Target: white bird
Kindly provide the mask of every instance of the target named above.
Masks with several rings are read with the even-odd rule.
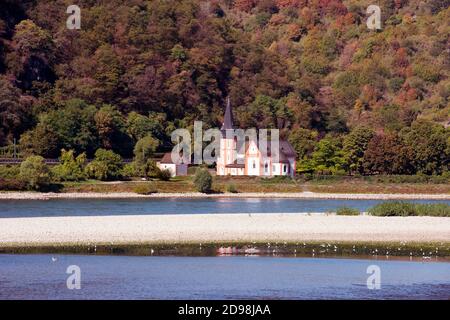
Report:
[[[57,260],[57,258],[55,257],[53,257],[51,258],[52,262],[56,262]]]

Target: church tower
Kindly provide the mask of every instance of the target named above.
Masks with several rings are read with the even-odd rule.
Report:
[[[233,117],[231,105],[229,97],[228,96],[226,107],[223,124],[221,128],[222,136],[220,142],[220,154],[217,159],[216,170],[217,170],[216,175],[227,175],[232,174],[232,169],[229,165],[233,164],[235,161],[236,142],[234,138],[234,130]]]

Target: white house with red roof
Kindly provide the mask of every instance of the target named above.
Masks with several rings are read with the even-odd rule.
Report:
[[[182,160],[180,163],[175,163],[173,162],[171,153],[169,152],[170,153],[165,153],[162,159],[158,162],[157,163],[158,168],[161,170],[166,170],[170,171],[172,177],[179,176],[187,176],[188,166],[187,162]]]

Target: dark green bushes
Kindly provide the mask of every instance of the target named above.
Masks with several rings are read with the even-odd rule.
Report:
[[[95,158],[92,162],[87,165],[85,170],[87,174],[90,178],[94,178],[98,180],[110,180],[121,179],[123,164],[120,155],[116,154],[112,151],[103,149],[98,149],[95,154]]]
[[[377,205],[372,208],[368,211],[369,214],[375,216],[431,216],[450,217],[450,205],[442,203],[434,204],[423,204],[403,202],[399,201],[393,202],[385,202]]]
[[[194,179],[194,183],[197,190],[198,191],[204,193],[208,193],[212,191],[212,177],[208,170],[200,168],[196,172]]]
[[[170,170],[166,169],[162,170],[158,169],[156,175],[157,178],[162,181],[169,181],[172,176],[172,174]]]
[[[336,214],[342,216],[356,216],[360,215],[360,211],[356,209],[348,207],[341,207],[337,209]]]

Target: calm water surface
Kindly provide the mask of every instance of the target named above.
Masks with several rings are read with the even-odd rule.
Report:
[[[329,299],[333,298],[352,299],[450,299],[450,263],[427,261],[395,261],[352,259],[272,257],[142,257],[117,256],[44,255],[0,255],[0,299],[254,299]],[[13,217],[160,214],[174,214],[272,212],[322,212],[333,211],[342,206],[348,206],[364,211],[381,201],[374,200],[316,200],[294,199],[197,199],[69,200],[42,201],[0,201],[0,218]],[[79,265],[82,273],[82,290],[68,290],[66,286],[66,270],[69,265]],[[367,266],[377,264],[381,269],[382,290],[367,290]],[[450,201],[416,201],[421,202],[439,202],[450,203]]]
[[[171,199],[58,199],[45,201],[39,200],[0,200],[0,218],[9,217],[69,216],[112,215],[137,215],[160,214],[192,214],[215,213],[284,213],[331,212],[342,206],[346,206],[365,211],[383,200],[338,200],[304,199],[264,199],[260,198],[238,199],[223,198],[209,199],[187,199],[173,198]],[[417,200],[413,202],[426,203],[445,203],[450,204],[450,200]]]
[[[243,257],[158,257],[43,255],[0,255],[0,299],[255,299],[398,299],[450,299],[450,262],[424,262],[315,258]],[[70,265],[78,265],[81,269],[81,290],[68,290],[66,286],[66,268]],[[367,276],[367,266],[377,264],[381,269],[381,290],[368,290],[366,284]]]

